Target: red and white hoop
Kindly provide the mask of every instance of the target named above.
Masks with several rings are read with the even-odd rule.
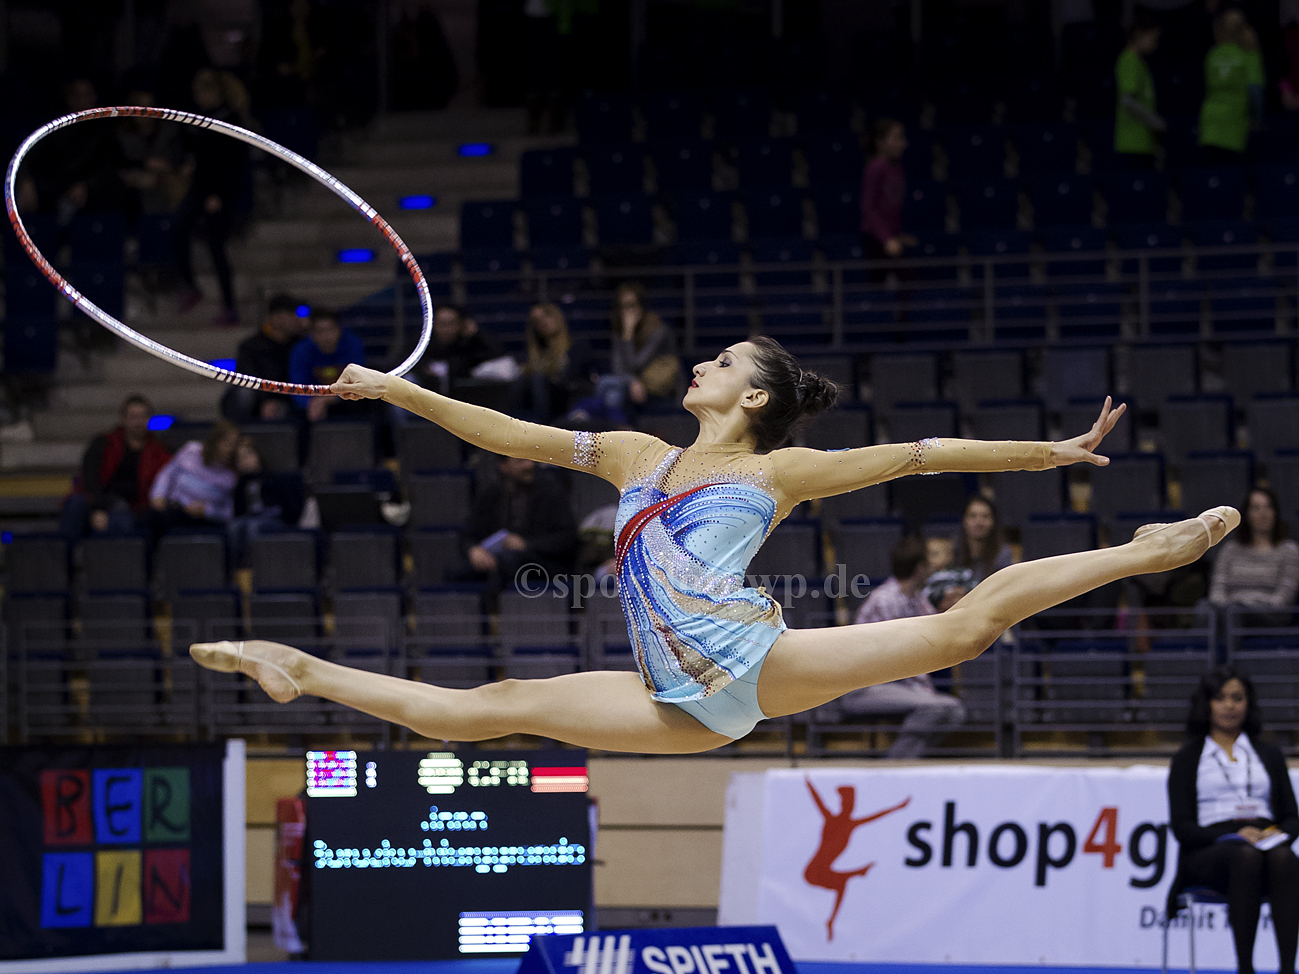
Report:
[[[26,230],[16,205],[15,185],[18,169],[31,148],[50,133],[83,121],[111,118],[144,117],[187,124],[229,135],[273,155],[304,172],[335,193],[382,232],[414,280],[421,306],[422,328],[418,342],[408,357],[388,374],[398,376],[405,374],[421,359],[432,334],[433,311],[427,282],[414,256],[395,231],[368,203],[330,174],[303,157],[254,132],[219,120],[177,110],[135,106],[96,108],[63,116],[42,126],[25,139],[10,162],[4,184],[5,202],[10,221],[24,250],[55,287],[81,311],[137,347],[195,373],[239,386],[273,393],[303,395],[331,395],[333,390],[327,385],[302,385],[268,380],[223,369],[175,351],[139,333],[97,307],[73,287],[37,249]]]

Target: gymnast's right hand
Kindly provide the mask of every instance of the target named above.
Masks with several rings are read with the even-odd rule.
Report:
[[[336,394],[345,400],[382,399],[387,392],[390,378],[387,374],[366,368],[356,364],[348,364],[331,388]]]

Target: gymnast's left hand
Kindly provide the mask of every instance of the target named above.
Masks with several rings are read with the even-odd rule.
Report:
[[[390,377],[384,373],[369,369],[356,364],[349,364],[330,388],[344,400],[381,399],[387,393]]]
[[[1104,437],[1112,430],[1126,410],[1126,404],[1121,404],[1116,408],[1112,408],[1111,398],[1107,396],[1097,421],[1088,432],[1068,440],[1061,441],[1053,444],[1052,457],[1055,467],[1080,462],[1087,462],[1100,466],[1108,465],[1109,459],[1094,452],[1099,446]]]

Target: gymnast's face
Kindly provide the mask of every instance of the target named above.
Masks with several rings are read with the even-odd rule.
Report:
[[[756,366],[753,356],[754,346],[748,342],[740,342],[725,349],[712,361],[699,363],[692,370],[692,380],[682,403],[691,412],[701,408],[724,412],[737,407],[755,409],[767,404],[767,391],[753,387],[752,380]]]

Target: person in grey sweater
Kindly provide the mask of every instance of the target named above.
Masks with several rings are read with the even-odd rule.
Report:
[[[1224,607],[1232,605],[1273,611],[1251,613],[1246,618],[1247,625],[1287,625],[1299,586],[1299,544],[1287,537],[1287,527],[1279,515],[1279,502],[1276,493],[1268,487],[1256,486],[1249,493],[1239,534],[1221,548],[1213,570],[1209,599],[1216,606]]]

